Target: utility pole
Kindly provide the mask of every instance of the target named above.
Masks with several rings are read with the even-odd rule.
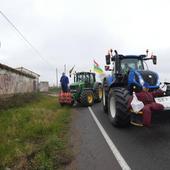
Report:
[[[58,69],[56,67],[56,87],[58,87]]]
[[[66,63],[64,66],[64,72],[66,75]]]

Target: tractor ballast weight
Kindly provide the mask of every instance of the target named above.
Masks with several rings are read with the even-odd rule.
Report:
[[[108,54],[109,55],[104,56],[106,57],[106,63],[108,65],[104,68],[106,68],[110,71],[111,70],[111,75],[108,76],[103,79],[103,104],[104,112],[107,113],[112,124],[119,127],[128,125],[130,121],[130,114],[128,111],[128,102],[129,98],[133,91],[137,92],[141,91],[146,84],[148,89],[149,87],[149,91],[153,91],[158,89],[160,87],[160,83],[159,79],[158,74],[152,71],[144,69],[144,64],[143,62],[147,60],[152,60],[154,65],[155,64],[157,63],[157,57],[152,55],[151,57],[148,57],[148,51],[146,55],[127,55],[125,56],[117,53],[116,49],[114,57],[112,54],[112,50],[110,50]],[[167,88],[170,93],[170,87],[168,84]],[[112,63],[113,67],[108,66]]]
[[[73,82],[70,86],[70,93],[72,94],[74,101],[76,101],[82,105],[83,106],[89,106],[93,105],[94,102],[100,102],[102,99],[102,83],[98,82],[96,82],[96,77],[95,73],[89,72],[79,72],[74,75],[74,84]]]

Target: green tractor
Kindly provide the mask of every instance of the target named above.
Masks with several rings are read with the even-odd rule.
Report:
[[[70,93],[72,94],[73,98],[73,100],[78,102],[79,103],[83,106],[89,106],[93,105],[94,102],[100,102],[102,99],[102,84],[100,82],[96,82],[96,78],[95,73],[89,72],[79,72],[74,75],[74,84],[73,82],[70,86]]]

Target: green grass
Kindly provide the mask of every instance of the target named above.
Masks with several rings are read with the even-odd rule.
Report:
[[[61,108],[57,102],[56,97],[45,96],[41,96],[38,100],[18,108],[12,108],[5,111],[1,111],[0,114],[0,169],[5,169],[6,167],[18,169],[38,169],[42,170],[49,169],[56,169],[60,168],[71,161],[71,154],[68,147],[68,136],[69,123],[71,119],[71,112],[70,108]]]
[[[62,89],[59,87],[50,87],[49,89],[49,93],[60,93],[58,92]]]

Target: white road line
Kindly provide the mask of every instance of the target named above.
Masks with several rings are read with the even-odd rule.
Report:
[[[131,169],[128,165],[124,159],[121,155],[120,153],[110,138],[104,129],[101,124],[98,120],[93,111],[91,108],[92,107],[88,107],[89,110],[93,118],[101,132],[105,139],[111,150],[118,162],[122,169],[123,170],[131,170]]]

